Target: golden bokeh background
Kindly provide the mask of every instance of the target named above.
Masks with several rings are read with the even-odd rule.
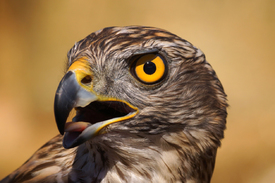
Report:
[[[219,149],[212,183],[264,183],[275,182],[275,94],[275,0],[179,0],[175,1],[161,0],[103,0],[99,1],[93,0],[49,0],[45,1],[39,0],[0,0],[0,149],[0,180],[23,163],[45,142],[58,133],[53,116],[53,103],[55,91],[64,71],[63,67],[65,63],[67,51],[78,41],[96,30],[110,26],[137,25],[145,25],[163,28],[191,42],[205,53],[207,59],[216,71],[228,95],[229,104],[227,126],[221,148]]]

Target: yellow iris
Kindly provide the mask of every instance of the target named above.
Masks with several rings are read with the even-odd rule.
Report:
[[[134,70],[136,75],[142,82],[149,83],[153,83],[158,81],[164,76],[166,68],[165,65],[164,61],[159,55],[153,54],[149,54],[142,56],[135,62],[135,66]]]

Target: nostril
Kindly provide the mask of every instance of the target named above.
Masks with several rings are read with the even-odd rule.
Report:
[[[86,84],[90,84],[92,80],[91,76],[88,75],[84,77],[81,81],[81,83]]]

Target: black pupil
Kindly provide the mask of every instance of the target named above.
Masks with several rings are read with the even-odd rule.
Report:
[[[150,75],[154,73],[155,73],[156,69],[156,67],[155,63],[149,61],[145,63],[143,69],[146,74]]]

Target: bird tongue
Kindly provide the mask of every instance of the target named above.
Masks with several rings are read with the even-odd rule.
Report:
[[[68,122],[65,124],[65,128],[64,131],[67,132],[81,132],[87,128],[87,127],[91,125],[91,123],[87,122]]]
[[[69,148],[73,147],[79,144],[83,141],[81,137],[83,131],[89,127],[90,125],[91,127],[91,123],[87,122],[67,122],[65,125],[64,131],[66,132],[64,137],[63,140],[63,144],[65,148]],[[75,143],[76,145],[74,145]]]

